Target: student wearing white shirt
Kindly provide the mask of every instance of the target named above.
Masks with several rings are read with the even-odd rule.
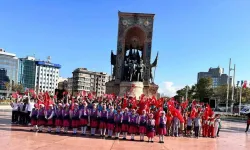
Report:
[[[199,113],[198,115],[194,120],[194,127],[195,137],[198,138],[199,137],[199,133],[201,126],[201,116]]]
[[[33,100],[30,100],[30,97],[28,97],[27,111],[26,119],[28,125],[29,124],[31,123],[31,119],[29,114],[31,114],[32,109],[33,111],[34,105],[35,104]]]
[[[21,126],[24,122],[24,110],[22,109],[25,109],[24,104],[25,103],[21,100],[18,106],[19,106],[19,123]]]
[[[173,135],[174,136],[178,137],[179,135],[178,134],[178,130],[180,125],[180,121],[175,115],[173,118],[173,125],[172,123],[173,131],[172,129],[173,133],[172,132]]]
[[[18,121],[18,107],[17,100],[16,100],[10,104],[12,108],[12,122],[11,120],[12,124],[19,122]]]
[[[191,117],[189,113],[187,121],[187,136],[190,136],[191,135],[191,131],[193,123],[193,119]]]

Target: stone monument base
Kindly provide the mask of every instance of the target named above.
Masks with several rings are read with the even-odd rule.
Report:
[[[121,97],[125,95],[125,94],[130,97],[136,97],[136,99],[140,99],[139,98],[143,93],[143,86],[144,88],[143,82],[121,82],[120,85],[119,97],[120,95]]]
[[[135,97],[138,101],[140,97],[143,93],[146,97],[150,97],[155,96],[157,99],[158,97],[157,93],[159,86],[153,83],[133,82],[128,82],[124,81],[119,83],[117,83],[114,81],[110,81],[106,83],[106,94],[115,94],[118,96],[123,97],[126,93],[126,96]]]

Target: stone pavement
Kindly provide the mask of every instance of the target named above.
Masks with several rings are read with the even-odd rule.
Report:
[[[50,134],[46,133],[39,133],[29,132],[29,127],[14,126],[10,125],[11,112],[0,112],[0,149],[5,150],[57,150],[85,149],[92,150],[157,150],[245,150],[249,150],[250,144],[250,133],[249,135],[244,132],[246,124],[242,123],[230,122],[224,121],[223,123],[222,121],[223,129],[220,134],[220,137],[215,139],[207,138],[198,138],[200,139],[181,137],[178,138],[174,137],[166,137],[164,145],[158,143],[158,137],[155,137],[155,143],[140,142],[134,141],[105,140],[97,138],[83,137],[75,137],[68,135],[67,136]],[[138,137],[135,138],[138,140]]]

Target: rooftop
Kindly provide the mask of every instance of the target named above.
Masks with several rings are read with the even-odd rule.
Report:
[[[108,74],[104,72],[100,72],[90,71],[86,69],[88,68],[78,68],[74,70],[73,73],[82,73],[91,74],[102,75],[106,75]]]
[[[6,55],[7,56],[16,57],[16,54],[6,52],[4,49],[0,48],[0,55]]]

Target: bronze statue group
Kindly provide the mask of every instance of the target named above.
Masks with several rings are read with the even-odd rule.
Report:
[[[136,98],[125,96],[121,98],[114,95],[104,95],[98,98],[91,95],[78,95],[74,97],[64,93],[64,98],[58,101],[57,96],[50,97],[47,92],[43,94],[41,93],[37,96],[25,96],[15,95],[16,100],[10,104],[13,108],[13,123],[21,123],[18,121],[23,120],[22,117],[28,117],[19,114],[19,111],[28,108],[19,108],[25,106],[27,107],[33,105],[33,109],[29,112],[31,131],[38,132],[45,132],[59,134],[67,134],[72,133],[73,135],[94,136],[104,138],[125,140],[129,139],[134,141],[136,136],[139,135],[139,140],[144,141],[153,142],[155,135],[159,136],[159,143],[164,143],[164,136],[172,136],[179,137],[180,135],[190,137],[200,137],[200,136],[213,138],[218,137],[221,126],[220,116],[215,114],[209,106],[208,104],[204,104],[193,101],[190,103],[187,101],[178,103],[174,98],[168,99],[161,98],[157,100],[154,96],[150,98],[142,95],[138,101]],[[29,119],[26,119],[28,124]]]

